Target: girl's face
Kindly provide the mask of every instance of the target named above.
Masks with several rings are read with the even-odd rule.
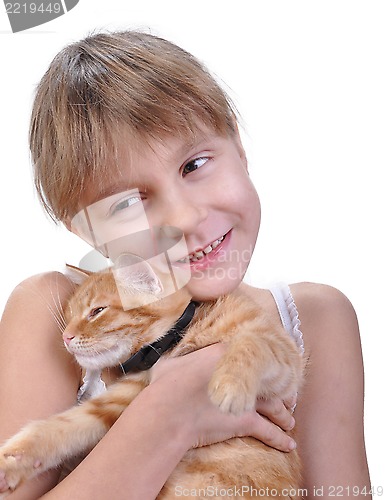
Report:
[[[184,242],[174,246],[167,258],[175,269],[188,273],[189,279],[186,286],[195,300],[206,300],[231,291],[237,287],[245,274],[256,240],[260,223],[260,206],[258,196],[248,176],[246,159],[238,136],[232,137],[223,137],[210,133],[197,133],[193,142],[177,138],[169,138],[132,151],[128,145],[123,144],[119,153],[118,166],[119,174],[108,180],[101,193],[89,189],[83,202],[87,206],[87,221],[92,223],[94,246],[104,247],[109,256],[127,251],[138,254],[143,253],[143,258],[147,258],[145,247],[154,242],[154,234],[159,245],[164,247],[161,235],[169,242],[173,240]],[[76,226],[76,216],[73,221],[74,232],[80,232]]]

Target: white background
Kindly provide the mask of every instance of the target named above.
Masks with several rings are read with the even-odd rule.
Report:
[[[1,179],[0,183],[1,261],[0,313],[12,288],[22,279],[37,272],[60,268],[66,260],[76,264],[85,251],[83,245],[78,246],[74,238],[45,217],[33,193],[27,145],[28,122],[33,91],[51,59],[62,46],[97,28],[143,28],[176,42],[203,60],[225,84],[244,118],[244,136],[251,172],[262,201],[263,221],[249,280],[261,286],[277,281],[313,281],[327,283],[340,289],[352,300],[359,318],[366,371],[366,427],[367,448],[373,487],[385,486],[383,413],[379,410],[384,396],[385,275],[383,262],[385,254],[384,225],[385,209],[383,171],[385,160],[385,4],[381,1],[328,0],[232,2],[224,0],[197,0],[190,2],[167,0],[81,0],[73,10],[48,24],[13,35],[4,10],[0,13],[0,100]]]

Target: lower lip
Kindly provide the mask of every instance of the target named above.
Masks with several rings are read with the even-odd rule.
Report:
[[[191,261],[189,264],[192,273],[195,271],[201,271],[213,265],[217,262],[220,255],[223,255],[227,248],[230,243],[231,235],[231,229],[225,236],[225,237],[219,245],[209,253],[199,260],[197,261]]]

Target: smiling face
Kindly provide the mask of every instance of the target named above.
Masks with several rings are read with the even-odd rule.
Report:
[[[184,245],[176,245],[169,255],[174,270],[188,271],[191,276],[186,286],[193,297],[198,300],[214,298],[237,287],[246,271],[257,237],[260,221],[260,208],[258,196],[248,176],[246,159],[238,136],[224,137],[206,131],[196,133],[193,141],[172,137],[132,151],[126,143],[122,142],[118,162],[118,174],[104,186],[103,191],[88,189],[82,204],[87,207],[87,222],[92,224],[92,237],[96,246],[104,248],[112,258],[125,251],[139,254],[145,252],[146,236],[157,234],[157,245],[162,245],[161,233],[168,242],[183,236]],[[72,221],[72,229],[83,237],[79,213]],[[126,244],[135,246],[127,249]]]

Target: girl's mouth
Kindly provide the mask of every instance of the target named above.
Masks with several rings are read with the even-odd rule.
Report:
[[[194,265],[199,263],[203,263],[203,261],[212,260],[218,253],[222,249],[223,243],[227,236],[229,235],[230,231],[225,234],[212,242],[204,248],[191,253],[184,258],[177,261],[179,263]]]

